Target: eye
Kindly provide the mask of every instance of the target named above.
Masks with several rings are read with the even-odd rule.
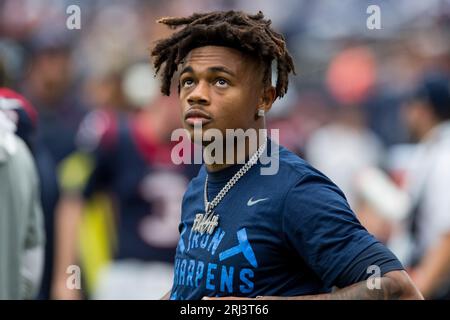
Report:
[[[215,85],[216,85],[221,88],[224,88],[228,86],[229,85],[228,81],[222,78],[217,78],[219,79],[216,79]]]
[[[193,79],[189,78],[188,78],[181,80],[181,86],[184,88],[188,88],[194,85],[194,83]]]

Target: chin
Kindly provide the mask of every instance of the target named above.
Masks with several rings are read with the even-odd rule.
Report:
[[[197,139],[197,137],[201,137],[201,144],[204,145],[211,143],[211,141],[209,140],[205,140],[205,130],[211,129],[215,129],[209,125],[211,124],[206,124],[208,125],[202,126],[201,133],[196,133]],[[186,129],[189,134],[189,139],[190,137],[191,142],[196,143],[196,142],[194,139],[194,127],[185,123],[184,124],[184,129]]]

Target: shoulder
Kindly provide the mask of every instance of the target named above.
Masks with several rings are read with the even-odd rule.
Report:
[[[334,183],[324,174],[309,163],[307,161],[291,151],[282,146],[279,146],[278,156],[279,166],[279,176],[289,182],[289,188],[291,189],[304,183],[312,183],[316,185],[329,185],[338,189]]]
[[[285,148],[280,146],[279,151],[279,165],[278,180],[285,191],[283,204],[285,209],[290,212],[296,208],[296,211],[301,208],[304,213],[311,212],[317,213],[317,211],[327,211],[331,208],[352,212],[344,194],[338,186],[334,183],[324,174],[312,166],[307,161]]]

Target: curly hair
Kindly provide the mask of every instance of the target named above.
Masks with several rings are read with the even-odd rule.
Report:
[[[157,75],[163,65],[161,92],[166,95],[170,95],[171,80],[179,65],[187,54],[194,48],[210,45],[230,47],[238,50],[258,59],[264,66],[263,83],[271,84],[272,61],[277,60],[276,98],[281,97],[288,91],[288,76],[291,72],[295,74],[295,69],[292,58],[287,49],[284,37],[270,28],[271,20],[264,19],[264,14],[260,11],[255,15],[250,15],[240,11],[218,11],[208,13],[195,13],[188,17],[166,17],[159,19],[157,23],[162,23],[173,29],[184,26],[182,30],[176,32],[169,37],[158,41],[153,49],[151,54]]]

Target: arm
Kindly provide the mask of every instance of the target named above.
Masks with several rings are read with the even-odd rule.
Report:
[[[433,165],[433,170],[427,179],[427,190],[424,195],[427,201],[423,200],[423,206],[421,209],[424,217],[433,216],[434,225],[439,228],[431,229],[434,233],[438,233],[436,236],[436,241],[426,248],[417,266],[412,271],[410,276],[427,299],[437,294],[442,285],[449,279],[450,273],[450,201],[448,195],[448,191],[450,187],[450,172],[448,165],[450,161],[450,152],[447,151],[438,158]],[[430,221],[424,222],[423,228],[433,228]]]
[[[417,267],[413,270],[412,275],[413,279],[417,286],[427,299],[439,288],[443,281],[443,280],[448,278],[450,273],[450,232],[441,237],[437,245],[427,251]]]
[[[261,297],[261,299],[269,299],[273,298],[277,299],[302,300],[394,300],[398,299],[403,300],[423,300],[422,295],[414,285],[407,273],[404,271],[392,271],[381,277],[381,284],[380,289],[369,289],[366,281],[362,281],[342,289],[340,289],[332,293],[316,295],[292,297],[285,298],[281,297]]]
[[[300,300],[317,299],[424,299],[411,280],[394,254],[367,232],[360,224],[351,210],[342,193],[338,188],[319,175],[307,176],[293,189],[285,200],[286,208],[284,212],[285,222],[283,226],[286,237],[286,242],[294,249],[293,253],[301,256],[314,273],[320,277],[325,287],[337,286],[343,288],[328,294],[291,297],[260,297],[264,299],[296,299]],[[369,267],[374,265],[380,267],[379,289],[372,289],[367,283]]]
[[[392,300],[396,299],[405,300],[423,300],[423,297],[411,280],[405,271],[392,271],[387,273],[380,279],[381,285],[379,289],[369,289],[366,281],[362,281],[347,287],[343,288],[331,293],[315,295],[297,296],[290,297],[272,296],[260,296],[255,299],[268,300]],[[224,299],[222,300],[245,299],[249,298],[232,297],[216,298],[205,297],[204,299],[209,300]]]
[[[80,294],[78,290],[71,290],[67,288],[66,283],[68,276],[66,272],[68,266],[76,264],[77,258],[77,247],[78,233],[82,214],[83,206],[84,205],[82,199],[76,196],[66,196],[61,199],[56,212],[55,258],[53,280],[51,292],[51,297],[54,299],[80,299]]]

